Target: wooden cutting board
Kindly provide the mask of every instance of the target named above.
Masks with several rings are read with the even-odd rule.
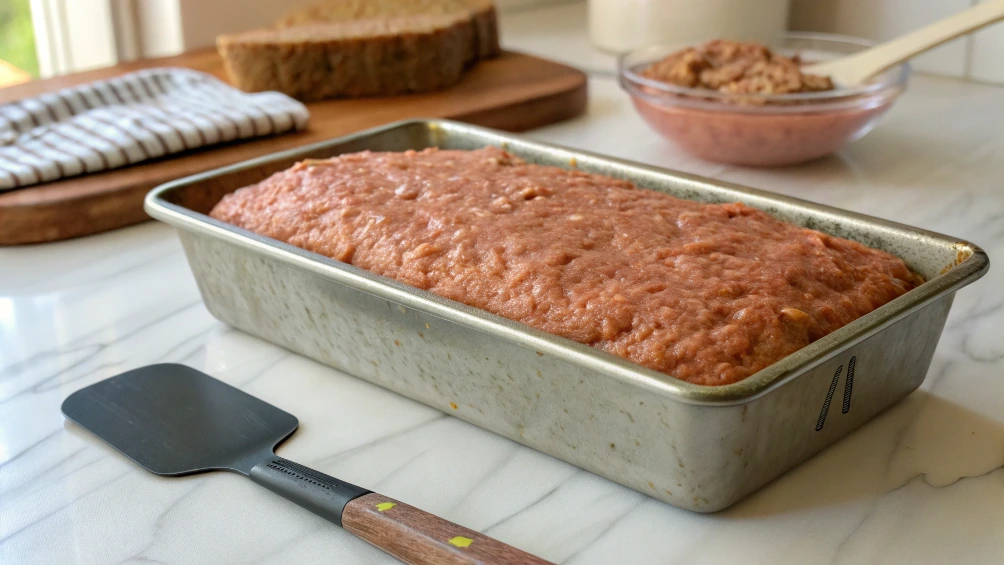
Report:
[[[585,111],[587,91],[585,75],[576,69],[532,56],[508,52],[495,59],[481,62],[468,72],[460,84],[440,92],[404,96],[323,101],[309,104],[310,122],[306,131],[196,150],[115,170],[76,177],[0,194],[0,245],[48,242],[101,232],[148,220],[141,206],[147,190],[167,181],[282,150],[323,140],[401,119],[424,117],[448,118],[510,131],[521,131],[571,118]],[[222,63],[215,50],[202,50],[171,57],[133,62],[112,67],[26,83],[0,90],[0,104],[143,68],[161,66],[187,67],[225,78]]]

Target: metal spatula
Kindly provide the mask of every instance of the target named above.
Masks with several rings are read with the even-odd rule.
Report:
[[[133,370],[86,387],[70,395],[61,406],[64,414],[152,473],[160,475],[176,476],[214,470],[232,471],[248,476],[251,480],[325,518],[384,551],[410,564],[514,563],[543,565],[546,561],[468,529],[398,501],[339,480],[275,455],[273,449],[299,427],[296,417],[192,368],[174,364],[160,364]]]

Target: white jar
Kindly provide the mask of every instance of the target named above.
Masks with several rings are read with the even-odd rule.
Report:
[[[619,53],[654,44],[695,42],[716,38],[744,41],[768,41],[786,31],[790,0],[589,0],[589,32],[592,43],[602,50]]]

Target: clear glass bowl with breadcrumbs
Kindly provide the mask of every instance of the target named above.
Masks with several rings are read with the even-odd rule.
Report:
[[[772,95],[758,94],[735,95],[708,89],[684,87],[643,77],[641,72],[651,64],[692,44],[647,47],[622,56],[619,61],[619,77],[622,88],[628,92],[637,110],[651,127],[683,151],[705,160],[736,165],[768,167],[797,164],[830,154],[868,133],[904,90],[910,74],[909,65],[902,64],[887,71],[866,84],[853,87],[836,86],[835,90]],[[798,56],[804,64],[845,56],[870,47],[873,43],[865,39],[818,33],[789,33],[766,45],[774,52],[787,56]]]

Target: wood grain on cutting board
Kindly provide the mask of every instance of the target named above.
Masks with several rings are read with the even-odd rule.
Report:
[[[402,119],[424,117],[448,118],[509,131],[521,131],[571,118],[586,110],[586,76],[580,71],[557,63],[522,54],[508,52],[497,58],[481,62],[468,72],[459,84],[444,91],[416,95],[332,100],[307,104],[311,114],[308,128],[302,132],[214,146],[104,172],[80,176],[0,194],[0,245],[48,242],[101,232],[148,220],[141,207],[146,192],[163,182],[290,148],[320,141]],[[200,50],[173,57],[132,62],[113,67],[25,83],[0,90],[0,104],[148,67],[177,66],[204,71],[224,79],[222,63],[215,50]]]

